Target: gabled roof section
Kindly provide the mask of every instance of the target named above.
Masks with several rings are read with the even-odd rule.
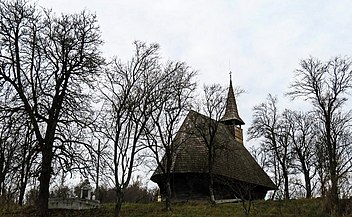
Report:
[[[223,117],[219,120],[222,122],[226,124],[243,125],[245,124],[243,120],[240,117],[238,112],[237,105],[233,89],[231,75],[230,76],[230,84],[228,92],[226,107],[225,113]]]
[[[219,147],[216,151],[214,163],[214,175],[222,176],[232,179],[265,187],[270,190],[277,189],[274,184],[243,145],[237,142],[225,124],[219,122],[219,127],[215,137],[215,145]],[[211,119],[194,111],[190,111],[183,123],[175,139],[176,141],[185,136],[185,134],[190,134],[184,142],[179,146],[174,159],[172,169],[172,173],[182,174],[193,173],[206,174],[208,170],[207,162],[208,156],[207,148],[201,138],[194,133],[197,126],[200,126]],[[162,175],[159,168],[157,168],[151,178],[152,182],[158,180],[158,176]]]

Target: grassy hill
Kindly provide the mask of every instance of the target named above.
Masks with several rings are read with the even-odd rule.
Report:
[[[186,203],[177,203],[173,204],[173,210],[170,212],[163,211],[163,203],[135,204],[123,204],[122,216],[127,217],[201,217],[206,216],[208,217],[245,216],[242,204],[241,203],[231,204],[220,204],[213,206],[205,202],[190,202]],[[320,199],[303,199],[299,200],[279,201],[254,201],[249,216],[256,217],[327,217],[329,216],[324,209],[324,200]],[[113,216],[114,206],[113,204],[103,204],[100,209],[90,210],[51,210],[51,217],[66,217],[70,216],[75,217],[84,217],[91,216],[108,217]],[[36,216],[36,210],[32,207],[19,207],[15,205],[3,204],[0,207],[0,216],[12,217],[32,216]],[[352,216],[352,200],[345,200],[341,202],[344,204],[344,217],[348,217]]]

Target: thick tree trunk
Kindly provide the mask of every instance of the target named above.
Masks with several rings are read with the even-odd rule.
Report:
[[[306,194],[306,198],[311,198],[312,196],[312,192],[310,180],[309,173],[308,174],[304,174],[305,178],[305,182]]]
[[[336,215],[339,216],[340,214],[339,204],[338,191],[338,179],[336,173],[336,169],[333,167],[335,166],[329,166],[332,167],[330,172],[331,178],[331,187],[329,197],[331,198],[329,198],[331,205],[331,213]]]
[[[339,209],[338,202],[339,204],[338,193],[338,180],[336,168],[337,167],[336,152],[336,143],[334,143],[331,134],[331,119],[327,114],[326,117],[326,122],[325,124],[327,136],[327,143],[329,162],[329,170],[331,181],[331,187],[329,197],[331,211],[329,211],[333,214],[339,215]]]
[[[50,181],[52,169],[51,167],[52,159],[53,155],[51,146],[49,147],[45,147],[42,152],[42,161],[40,179],[39,177],[40,185],[39,190],[38,207],[39,213],[41,217],[45,217],[48,216],[48,209],[49,189]]]
[[[302,160],[301,163],[302,168],[305,182],[306,196],[306,198],[311,198],[312,194],[311,183],[309,171],[306,166],[304,160]]]

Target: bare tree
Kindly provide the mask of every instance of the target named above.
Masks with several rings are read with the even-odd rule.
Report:
[[[352,71],[351,67],[352,63],[349,58],[336,57],[324,63],[312,57],[301,61],[300,68],[296,70],[296,79],[290,86],[291,91],[287,94],[293,99],[300,97],[311,102],[317,114],[318,119],[322,125],[322,137],[328,159],[328,164],[329,176],[331,183],[330,191],[331,195],[331,202],[332,212],[339,212],[338,205],[339,194],[338,185],[340,179],[342,175],[352,168],[345,162],[351,161],[350,157],[346,158],[342,158],[346,145],[341,142],[342,137],[342,133],[347,126],[344,122],[351,118],[343,119],[347,116],[342,111],[347,100],[346,94],[352,89]]]
[[[68,126],[83,124],[88,116],[90,98],[88,94],[89,86],[102,61],[98,47],[101,45],[100,35],[95,16],[86,12],[80,14],[56,16],[49,11],[43,12],[35,6],[29,4],[25,1],[18,0],[14,1],[1,1],[0,6],[0,39],[1,43],[0,60],[0,82],[9,84],[17,99],[11,106],[26,113],[34,131],[41,157],[39,200],[38,206],[41,216],[47,216],[50,178],[51,178],[54,154],[54,146],[60,136],[57,129],[63,129]],[[61,141],[62,146],[69,144]]]
[[[259,138],[263,138],[262,148],[269,152],[270,152],[272,164],[276,170],[278,164],[280,167],[280,171],[275,170],[275,176],[277,176],[281,173],[283,177],[284,181],[284,195],[285,199],[289,199],[289,173],[290,155],[289,157],[290,148],[289,144],[288,125],[282,119],[280,114],[277,108],[277,99],[269,94],[268,99],[266,103],[262,103],[254,107],[254,111],[252,124],[248,130],[249,135],[249,139]],[[279,186],[280,178],[276,178],[273,180],[277,181],[276,185]]]
[[[109,164],[110,162],[107,160],[111,154],[110,151],[109,143],[110,141],[104,135],[104,133],[98,133],[102,131],[101,129],[95,129],[95,131],[91,134],[95,134],[95,139],[91,142],[94,143],[94,147],[92,151],[92,152],[88,155],[92,157],[88,163],[91,165],[91,169],[87,171],[88,177],[89,177],[94,181],[95,185],[95,190],[94,195],[97,200],[101,200],[102,199],[100,194],[101,190],[101,183],[107,183],[109,182],[108,177],[106,173],[107,170],[108,172]],[[96,125],[100,125],[99,127],[100,127],[104,126],[100,124],[97,120]]]
[[[7,192],[7,186],[5,185],[5,181],[9,174],[9,173],[13,172],[14,168],[14,162],[16,155],[17,150],[19,149],[20,143],[18,141],[19,135],[19,131],[15,125],[16,119],[12,117],[8,118],[4,117],[4,112],[1,112],[0,133],[0,194],[4,197],[11,192]]]
[[[231,188],[238,196],[241,200],[242,207],[245,215],[247,217],[251,216],[250,215],[251,210],[253,206],[253,201],[255,196],[253,195],[253,191],[257,186],[254,184],[250,184],[241,182],[237,182],[236,184],[231,186]]]
[[[10,91],[9,87],[6,83],[2,83],[0,91],[0,190],[2,197],[6,197],[11,200],[16,200],[22,206],[28,180],[33,177],[35,173],[32,167],[33,163],[37,157],[38,152],[34,140],[33,131],[25,113],[17,109],[10,109],[7,105],[11,105],[16,98],[15,94]]]
[[[285,200],[290,198],[289,185],[289,177],[292,158],[291,157],[291,148],[292,148],[290,139],[289,134],[290,125],[286,122],[285,118],[281,116],[279,121],[278,124],[278,129],[276,138],[277,140],[277,144],[273,146],[272,150],[273,150],[281,167],[282,173],[284,180],[284,196]]]
[[[215,154],[217,149],[221,148],[225,144],[215,144],[215,137],[218,133],[218,129],[220,122],[225,110],[226,104],[226,89],[218,84],[214,84],[210,85],[204,85],[203,90],[203,95],[201,99],[199,111],[208,117],[206,119],[196,120],[192,120],[195,124],[195,133],[197,137],[201,138],[203,144],[207,147],[208,153],[208,164],[209,186],[209,191],[210,199],[211,203],[215,204],[214,185],[214,178],[213,169],[215,158]],[[195,116],[196,118],[200,116]]]
[[[194,131],[193,133],[200,139],[207,149],[208,165],[207,164],[209,179],[209,191],[210,199],[211,203],[215,203],[214,186],[214,176],[213,171],[214,163],[216,156],[217,150],[224,149],[228,144],[219,144],[219,139],[216,143],[215,137],[223,137],[222,131],[218,131],[219,126],[221,123],[221,119],[224,115],[227,100],[226,95],[226,88],[224,88],[218,84],[214,84],[210,85],[204,85],[203,89],[203,93],[200,99],[199,105],[197,109],[201,113],[207,117],[205,118],[198,116],[194,116],[195,120],[192,121],[195,123]],[[237,87],[235,90],[236,91],[235,95],[239,95],[245,91]]]
[[[267,153],[266,154],[267,150],[263,149],[261,146],[255,147],[257,146],[251,146],[249,149],[250,152],[252,156],[263,170],[267,172],[269,170],[270,166],[269,157]]]
[[[36,146],[37,144],[35,140],[34,133],[32,128],[28,119],[24,119],[25,123],[21,127],[21,135],[18,137],[20,141],[19,148],[17,151],[15,160],[16,164],[13,171],[17,171],[19,177],[17,182],[19,186],[18,187],[19,191],[18,204],[23,205],[25,195],[28,182],[31,178],[34,178],[37,173],[36,167],[38,166],[37,162],[38,158],[38,150]]]
[[[144,130],[154,108],[152,96],[159,81],[158,74],[160,70],[158,50],[159,46],[156,44],[146,45],[145,43],[135,42],[135,53],[132,59],[126,64],[122,63],[116,59],[111,62],[107,70],[105,79],[102,83],[101,91],[104,97],[103,111],[104,111],[102,131],[106,137],[110,142],[112,154],[110,169],[113,174],[113,181],[117,194],[115,212],[115,216],[120,216],[120,211],[124,196],[124,192],[130,183],[132,177],[132,173],[138,164],[139,158],[139,153],[143,148],[141,142]]]
[[[314,165],[316,172],[316,177],[318,184],[319,182],[320,193],[321,197],[326,197],[327,193],[328,175],[328,161],[326,153],[327,153],[325,147],[321,134],[318,134],[319,137],[317,142],[314,144],[315,154]],[[317,128],[321,130],[321,127]]]
[[[166,63],[160,75],[162,82],[158,86],[154,97],[155,109],[152,115],[152,118],[146,129],[146,144],[152,153],[152,156],[155,160],[162,178],[165,200],[165,210],[171,210],[171,198],[172,194],[171,189],[171,173],[175,155],[179,148],[188,138],[185,132],[179,132],[179,137],[175,138],[176,134],[181,124],[182,119],[185,117],[185,113],[189,111],[192,106],[193,95],[196,85],[193,80],[196,72],[191,70],[184,62],[171,62]]]
[[[283,116],[288,125],[288,133],[292,146],[292,155],[297,159],[299,163],[298,170],[303,174],[305,183],[304,187],[306,191],[306,198],[312,197],[312,179],[315,174],[314,167],[315,161],[314,157],[316,152],[315,149],[315,144],[317,141],[317,135],[316,126],[314,122],[316,116],[312,113],[306,113],[293,111],[289,110],[285,110]]]

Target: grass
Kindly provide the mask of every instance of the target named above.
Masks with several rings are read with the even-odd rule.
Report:
[[[189,202],[187,203],[176,203],[172,205],[172,211],[168,212],[163,211],[164,203],[135,204],[124,204],[122,208],[122,216],[125,217],[215,217],[219,216],[224,217],[230,216],[239,217],[245,216],[242,205],[241,203],[231,204],[219,204],[214,206],[205,202]],[[301,200],[278,201],[254,201],[251,211],[249,216],[256,217],[329,217],[322,207],[324,206],[323,199],[299,199]],[[88,210],[51,210],[51,217],[86,217],[90,216],[107,217],[113,216],[114,208],[114,204],[103,204],[100,209]],[[13,217],[36,216],[36,211],[34,207],[30,206],[19,207],[13,204],[0,204],[0,216]],[[344,217],[348,217],[352,216],[352,200],[346,200],[344,203],[346,207]]]

